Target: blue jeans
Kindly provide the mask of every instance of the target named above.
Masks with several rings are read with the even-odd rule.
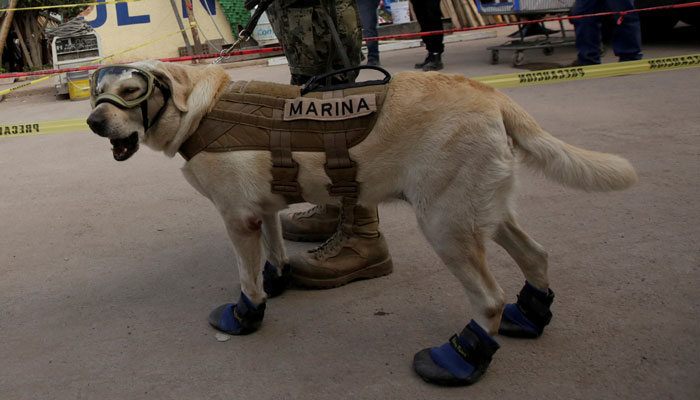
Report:
[[[378,37],[378,18],[377,11],[380,0],[357,0],[362,28],[363,37]],[[379,54],[378,41],[368,41],[366,44],[368,51],[368,61],[379,61]]]
[[[641,33],[638,12],[624,15],[621,25],[615,24],[612,37],[612,47],[615,54],[622,61],[638,60],[642,58],[641,49]],[[599,18],[592,17],[573,20],[576,37],[576,45],[579,61],[589,64],[600,64],[601,32],[601,24]],[[577,0],[572,10],[572,15],[582,15],[594,13],[613,11],[624,11],[636,8],[633,0]],[[614,16],[617,22],[618,16]]]

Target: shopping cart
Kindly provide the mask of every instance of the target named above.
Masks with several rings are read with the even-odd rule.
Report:
[[[540,27],[539,33],[530,38],[527,38],[526,24],[518,24],[519,28],[515,39],[498,46],[487,47],[491,52],[490,62],[495,65],[499,62],[499,52],[503,50],[514,51],[512,62],[514,66],[522,65],[525,59],[523,51],[541,49],[546,56],[552,55],[555,47],[571,46],[575,44],[575,38],[571,31],[568,36],[562,21],[559,21],[560,31],[552,31],[546,28],[543,23],[538,23]],[[568,15],[576,0],[477,0],[478,12],[484,15],[514,15],[518,17],[528,16],[540,19],[539,15],[547,14],[562,15]]]

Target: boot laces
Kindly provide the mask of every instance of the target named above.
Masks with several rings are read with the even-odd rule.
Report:
[[[318,247],[310,251],[316,259],[321,259],[331,255],[335,254],[339,248],[341,248],[344,243],[349,237],[345,230],[341,228],[336,231],[331,237]]]
[[[313,216],[314,214],[323,212],[325,209],[325,205],[317,205],[315,206],[302,212],[298,212],[294,214],[294,217],[299,218],[305,218]]]

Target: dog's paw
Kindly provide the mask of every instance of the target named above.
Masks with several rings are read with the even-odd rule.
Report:
[[[528,282],[526,282],[519,295],[516,303],[506,305],[502,317],[499,329],[499,333],[505,336],[521,338],[537,338],[542,334],[545,327],[551,321],[552,315],[550,308],[554,298],[554,294],[551,289],[546,292],[537,289]]]
[[[416,372],[425,382],[446,386],[463,386],[470,385],[478,381],[488,368],[493,356],[500,346],[495,340],[474,321],[472,320],[462,331],[459,335],[455,335],[446,343],[441,346],[425,349],[417,353],[414,358],[413,365]]]
[[[277,276],[277,269],[267,260],[263,272],[263,282],[264,290],[269,298],[277,297],[283,293],[289,285],[292,277],[291,272],[291,267],[289,264],[285,264],[281,271],[281,275]]]
[[[225,333],[233,335],[243,335],[251,333],[257,330],[261,325],[266,307],[265,303],[256,306],[249,300],[245,294],[241,292],[241,294],[237,303],[223,304],[212,311],[209,316],[209,323],[215,328]]]

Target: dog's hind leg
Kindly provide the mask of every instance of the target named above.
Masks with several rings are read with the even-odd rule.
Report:
[[[516,222],[511,214],[507,219],[500,223],[493,237],[494,241],[508,252],[520,268],[528,282],[541,291],[546,291],[550,288],[547,274],[548,260],[548,255],[542,246],[529,237]]]
[[[429,242],[445,264],[458,279],[465,289],[474,313],[474,320],[488,332],[494,334],[498,329],[501,313],[505,304],[505,297],[504,293],[487,266],[483,233],[478,230],[472,232],[472,227],[455,223],[449,223],[445,225],[431,227],[421,224]],[[447,219],[442,218],[442,224]]]
[[[547,274],[547,252],[536,242],[531,239],[519,226],[511,213],[508,218],[500,223],[493,237],[494,241],[506,250],[511,257],[515,260],[526,278],[526,283],[519,294],[517,302],[506,306],[501,322],[499,333],[507,336],[529,338],[535,338],[541,335],[545,326],[551,321],[552,315],[550,308],[554,298],[554,294],[549,288],[549,282]]]
[[[265,291],[270,298],[280,295],[286,288],[291,280],[291,268],[284,247],[279,217],[278,212],[263,215],[262,222],[262,237],[267,259],[263,272],[263,285]]]
[[[440,346],[425,349],[417,353],[414,358],[414,370],[426,381],[442,385],[469,385],[477,381],[487,369],[499,345],[490,335],[496,333],[505,301],[504,293],[488,269],[485,258],[484,235],[479,228],[461,222],[465,220],[458,215],[443,215],[437,220],[428,222],[419,217],[419,222],[429,241],[443,261],[464,286],[474,311],[474,318],[458,335],[454,335],[448,342]]]

